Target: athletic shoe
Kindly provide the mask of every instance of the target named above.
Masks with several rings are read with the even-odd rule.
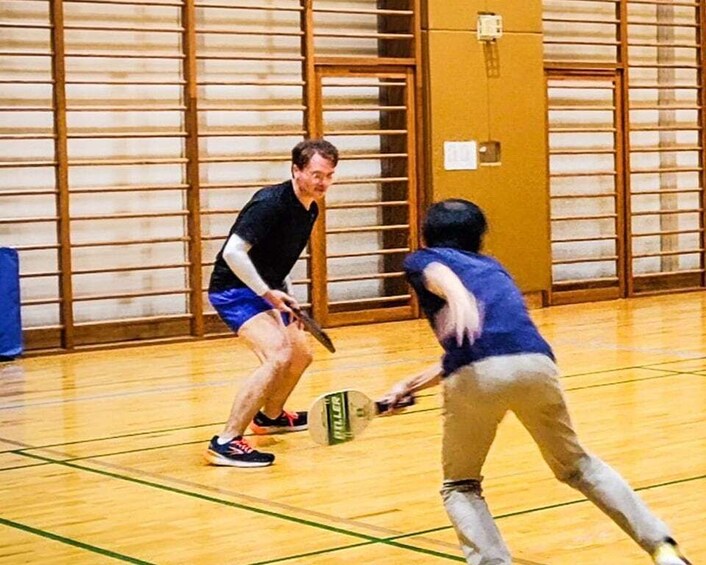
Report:
[[[283,411],[276,419],[271,419],[259,411],[255,416],[249,428],[255,433],[261,435],[283,433],[306,430],[308,426],[308,416],[306,411],[294,412]]]
[[[205,455],[206,460],[213,465],[241,467],[262,467],[271,465],[274,462],[275,456],[269,453],[260,452],[252,448],[246,440],[241,436],[235,438],[225,444],[218,444],[218,436],[214,436],[210,442],[209,446]]]
[[[657,548],[652,555],[653,560],[656,565],[691,565],[691,562],[684,557],[680,551],[676,541],[671,538],[666,538]]]

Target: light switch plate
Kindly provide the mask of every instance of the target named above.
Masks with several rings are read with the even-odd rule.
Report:
[[[499,165],[501,161],[501,145],[499,141],[490,140],[479,143],[478,151],[479,161],[481,165]]]

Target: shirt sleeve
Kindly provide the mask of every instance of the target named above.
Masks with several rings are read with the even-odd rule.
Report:
[[[274,199],[263,199],[259,200],[253,200],[249,202],[239,215],[230,233],[235,234],[252,246],[256,245],[264,239],[267,234],[273,231],[280,221],[281,213],[281,206],[279,201]]]
[[[427,249],[422,249],[409,254],[404,261],[404,268],[406,275],[408,281],[414,290],[419,299],[421,307],[425,314],[431,321],[438,310],[442,308],[445,303],[443,299],[430,292],[425,286],[424,275],[424,269],[431,263],[437,261],[441,262],[435,253]]]
[[[431,263],[439,260],[432,252],[426,249],[421,249],[406,256],[403,265],[408,278],[421,275],[426,267]]]

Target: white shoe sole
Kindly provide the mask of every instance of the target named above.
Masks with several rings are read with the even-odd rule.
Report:
[[[274,461],[264,462],[242,461],[231,459],[208,449],[204,456],[207,462],[216,466],[226,466],[246,468],[266,467],[272,465]]]

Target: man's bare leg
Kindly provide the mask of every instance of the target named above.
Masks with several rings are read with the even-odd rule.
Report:
[[[225,437],[235,437],[243,434],[248,425],[276,386],[277,382],[283,379],[289,369],[293,350],[286,329],[282,324],[279,313],[268,311],[259,314],[249,320],[240,328],[239,336],[243,337],[263,363],[242,383],[234,399],[228,419],[220,436]]]
[[[275,381],[265,398],[263,412],[268,418],[276,418],[282,413],[285,404],[304,372],[311,363],[313,358],[311,347],[305,332],[295,324],[290,324],[286,329],[292,352],[290,361],[283,375]]]

